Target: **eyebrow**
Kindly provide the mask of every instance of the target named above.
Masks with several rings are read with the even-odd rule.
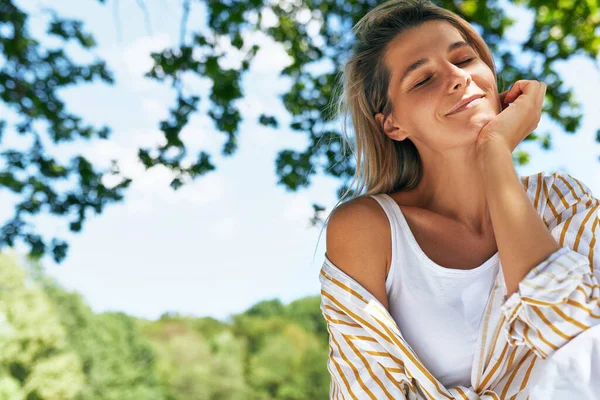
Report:
[[[406,69],[401,78],[399,85],[401,85],[409,74],[419,68],[430,62],[430,58],[423,58],[418,60],[413,63]],[[447,54],[457,49],[465,46],[470,47],[468,43],[464,41],[459,41],[453,43],[449,45],[447,49]]]

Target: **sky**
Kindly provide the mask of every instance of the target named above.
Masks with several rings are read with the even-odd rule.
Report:
[[[277,298],[285,303],[320,292],[318,277],[325,250],[325,231],[308,225],[313,202],[324,205],[327,214],[337,202],[335,193],[341,182],[319,173],[308,188],[293,193],[276,184],[275,161],[278,152],[284,148],[302,150],[308,145],[304,135],[287,129],[290,119],[279,98],[291,85],[290,80],[278,77],[279,71],[291,61],[282,48],[259,33],[246,38],[264,46],[243,82],[244,99],[238,103],[245,119],[240,128],[238,151],[230,158],[219,154],[226,137],[217,131],[207,114],[209,83],[201,80],[186,81],[185,89],[201,95],[200,110],[181,134],[191,149],[208,151],[217,169],[176,191],[169,189],[171,175],[166,169],[156,168],[146,171],[137,160],[137,148],[162,142],[158,125],[173,104],[174,93],[168,84],[155,82],[142,76],[152,65],[149,53],[179,43],[181,2],[170,0],[147,0],[148,15],[134,1],[109,1],[104,6],[93,0],[16,0],[18,5],[32,13],[29,28],[36,37],[43,40],[47,19],[43,7],[51,7],[62,16],[80,19],[99,44],[90,56],[72,45],[66,48],[75,60],[88,63],[96,56],[106,60],[116,79],[115,86],[99,83],[80,85],[60,92],[70,111],[97,126],[108,124],[114,130],[110,140],[79,141],[51,148],[52,154],[65,161],[73,154],[81,152],[96,164],[109,166],[109,159],[119,159],[123,174],[134,179],[122,203],[108,205],[100,215],[90,215],[79,234],[69,233],[67,221],[44,215],[34,221],[42,234],[67,239],[70,246],[67,258],[58,265],[48,256],[42,259],[45,270],[67,289],[81,294],[94,311],[121,311],[143,318],[155,319],[166,312],[225,320],[260,301]],[[538,144],[525,143],[519,147],[530,152],[532,163],[517,168],[518,175],[527,175],[543,171],[566,171],[586,184],[595,194],[600,193],[600,147],[593,138],[600,125],[600,74],[590,59],[578,56],[557,64],[557,71],[582,105],[583,121],[576,135],[566,134],[544,115],[538,127],[539,132],[553,131],[553,151],[541,151]],[[519,22],[506,34],[516,54],[520,52],[519,44],[527,37],[533,15],[525,10],[507,4],[508,14]],[[198,3],[193,1],[188,30],[205,30],[205,12]],[[10,217],[15,198],[4,192],[0,202],[0,222]],[[277,129],[261,126],[255,122],[262,112],[277,116],[281,125]],[[2,144],[23,145],[21,138],[7,138]],[[523,65],[536,60],[521,54],[516,60]],[[233,56],[225,62],[231,67],[240,61]],[[41,40],[45,44],[56,47],[58,41]]]

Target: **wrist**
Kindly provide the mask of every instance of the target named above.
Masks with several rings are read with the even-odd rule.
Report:
[[[496,140],[489,140],[477,145],[477,156],[480,168],[484,167],[491,162],[495,163],[498,162],[505,162],[509,160],[512,166],[513,161],[512,158],[512,151],[509,145],[502,140],[498,139]]]

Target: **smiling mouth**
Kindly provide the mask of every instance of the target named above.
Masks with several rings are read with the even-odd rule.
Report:
[[[453,115],[466,110],[474,107],[479,103],[480,103],[485,96],[481,96],[481,97],[476,98],[467,103],[456,110],[448,114],[449,115]]]

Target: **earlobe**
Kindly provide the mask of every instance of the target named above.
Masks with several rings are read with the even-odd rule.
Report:
[[[394,131],[389,134],[387,136],[396,141],[401,141],[405,140],[408,136],[408,133],[398,128],[397,127]]]
[[[394,140],[399,141],[401,141],[405,140],[408,136],[408,132],[405,131],[400,129],[401,128],[397,128],[397,131],[396,129]]]
[[[384,127],[384,131],[387,136],[393,140],[397,141],[401,141],[407,138],[408,133],[395,124],[392,115],[385,120]]]
[[[396,127],[393,120],[393,116],[385,116],[381,113],[377,113],[375,116],[375,120],[380,129],[391,139],[397,141],[402,141],[408,137],[408,133],[397,126]]]

